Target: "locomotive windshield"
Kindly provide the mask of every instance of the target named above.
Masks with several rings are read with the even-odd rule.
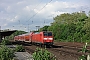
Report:
[[[52,36],[52,33],[50,32],[44,32],[44,36]]]

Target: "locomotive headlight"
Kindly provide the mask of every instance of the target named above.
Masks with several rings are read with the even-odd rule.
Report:
[[[53,38],[44,38],[44,40],[53,40]]]
[[[44,40],[47,40],[47,38],[44,38]]]
[[[49,40],[53,40],[53,38],[48,38]]]

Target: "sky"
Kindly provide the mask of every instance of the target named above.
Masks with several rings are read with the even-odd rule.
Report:
[[[0,0],[0,25],[2,30],[8,29],[13,30],[19,30],[28,31],[37,30],[36,26],[40,26],[40,28],[41,28],[46,25],[50,25],[50,23],[52,23],[54,21],[53,18],[58,15],[65,13],[70,13],[82,11],[86,11],[85,12],[87,15],[90,10],[90,0]]]

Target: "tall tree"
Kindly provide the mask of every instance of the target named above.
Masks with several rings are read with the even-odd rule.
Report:
[[[64,40],[62,41],[67,40],[65,41],[69,40],[67,41],[73,41],[82,42],[83,40],[86,41],[85,39],[88,35],[89,32],[90,34],[89,30],[90,32],[89,28],[90,24],[90,18],[88,18],[88,17],[85,13],[81,13],[75,12],[76,13],[73,13],[69,14],[71,13],[66,13],[59,15],[58,15],[54,18],[54,22],[52,24],[48,29],[48,30],[53,31],[53,32],[55,39],[60,40]],[[88,34],[87,32],[88,30]]]

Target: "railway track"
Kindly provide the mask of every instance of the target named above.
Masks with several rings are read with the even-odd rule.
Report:
[[[60,45],[55,45],[51,48],[46,48],[48,51],[52,53],[56,56],[57,60],[73,60],[71,59],[76,60],[78,60],[79,56],[81,56],[83,54],[85,53],[79,52],[78,51],[82,49],[82,46],[77,46],[79,47],[75,46],[62,45],[58,46]],[[24,44],[23,45],[26,51],[30,53],[31,54],[35,51],[37,47],[40,48],[42,47],[33,45]],[[89,53],[84,54],[87,55]],[[88,48],[89,50],[89,47]]]
[[[25,50],[31,54],[33,54],[35,51],[36,50],[29,47],[31,46],[24,46]]]
[[[63,47],[65,48],[62,47],[60,48],[46,48],[47,50],[55,55],[57,59],[58,60],[61,58],[61,59],[65,60],[65,58],[64,57],[68,55],[69,57],[67,58],[71,58],[70,57],[74,59],[72,60],[78,60],[79,56],[81,56],[83,54],[76,51],[79,51],[77,49],[73,49],[69,48],[70,49]],[[27,51],[32,54],[35,50],[37,47],[40,48],[42,48],[38,46],[32,45],[34,46],[25,46],[26,51]],[[61,57],[60,58],[60,56],[61,56]]]

